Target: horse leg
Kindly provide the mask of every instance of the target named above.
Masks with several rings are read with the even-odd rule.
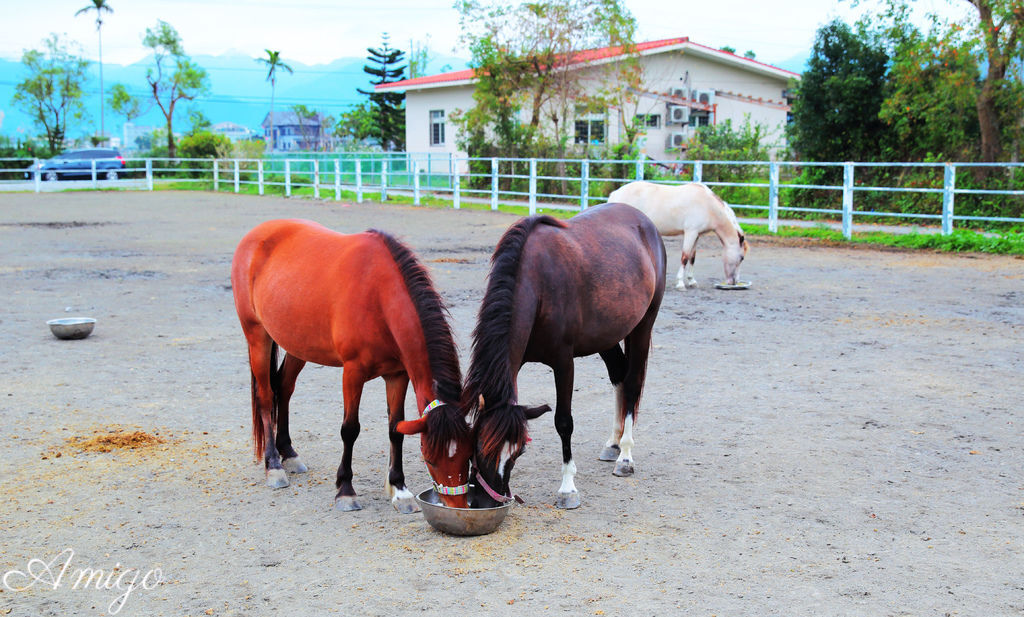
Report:
[[[384,377],[386,388],[388,410],[390,449],[390,468],[385,481],[385,490],[395,510],[403,514],[409,514],[421,511],[413,496],[406,486],[403,468],[402,451],[404,439],[404,435],[396,430],[396,425],[404,419],[404,405],[410,377],[405,373]]]
[[[620,409],[623,429],[619,444],[621,450],[613,474],[622,477],[631,476],[634,472],[632,449],[634,442],[632,432],[645,379],[647,362],[651,344],[651,334],[657,311],[656,305],[653,310],[648,312],[635,329],[625,339],[625,352],[627,363],[627,369],[623,384],[622,405]]]
[[[277,415],[277,397],[275,393],[277,386],[276,345],[265,332],[250,334],[246,331],[249,347],[249,355],[252,378],[253,417],[255,438],[263,443],[257,446],[257,452],[262,451],[265,464],[266,484],[272,488],[283,488],[289,485],[287,475],[282,466],[280,455],[276,447],[275,435]],[[260,426],[254,426],[258,422]]]
[[[693,274],[693,266],[695,261],[696,245],[699,235],[695,233],[683,233],[683,245],[681,257],[681,266],[677,276],[676,290],[680,290],[696,287],[698,283]]]
[[[278,412],[276,446],[282,458],[282,465],[285,470],[292,473],[305,473],[308,469],[298,456],[292,445],[289,430],[289,407],[290,399],[294,391],[296,380],[306,362],[290,354],[286,354],[280,370],[280,383],[278,393]]]
[[[362,509],[356,498],[356,493],[352,485],[352,450],[360,431],[358,412],[362,391],[365,381],[363,373],[354,365],[346,365],[343,372],[344,417],[340,432],[343,443],[343,453],[342,460],[337,473],[336,486],[338,490],[335,500],[335,508],[342,511],[353,511]]]
[[[562,482],[558,492],[556,507],[563,509],[574,509],[579,507],[581,503],[579,495],[574,483],[574,479],[577,469],[572,457],[571,448],[571,437],[573,430],[573,421],[571,413],[571,401],[574,376],[574,366],[571,354],[567,354],[567,358],[563,359],[557,366],[553,367],[556,391],[555,427],[561,439],[563,460],[562,471]]]
[[[611,436],[606,443],[598,458],[602,461],[616,461],[621,451],[619,444],[623,431],[623,417],[621,413],[623,406],[623,381],[625,377],[627,368],[627,361],[620,345],[617,344],[609,350],[599,353],[608,370],[609,378],[616,393],[615,418]]]

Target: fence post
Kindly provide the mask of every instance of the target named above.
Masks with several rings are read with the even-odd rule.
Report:
[[[40,162],[38,158],[33,159],[33,164],[34,188],[36,193],[39,193],[41,190],[41,183]]]
[[[91,159],[91,170],[92,188],[98,188],[97,178],[96,159]]]
[[[491,157],[491,209],[494,211],[498,210],[498,165],[498,159],[495,157]]]
[[[320,180],[319,163],[319,159],[314,158],[313,161],[314,170],[313,171],[314,195],[315,200],[320,198]]]
[[[702,182],[702,172],[703,168],[702,161],[694,161],[693,182]]]
[[[153,191],[154,189],[153,169],[152,164],[152,159],[145,159],[145,174],[147,187],[149,191]]]
[[[582,211],[588,208],[589,202],[589,160],[585,159],[581,163],[580,199],[580,210]]]
[[[461,176],[456,172],[451,178],[452,179],[453,195],[453,205],[454,209],[461,209]]]
[[[644,180],[644,168],[645,156],[642,152],[636,161],[635,174],[635,180],[640,181]]]
[[[235,158],[233,162],[234,182],[234,193],[239,193],[240,187],[240,177],[239,160]]]
[[[258,186],[258,194],[263,197],[264,194],[264,163],[263,159],[257,160]]]
[[[212,173],[213,177],[213,188],[214,192],[219,192],[219,166],[215,158],[213,161]]]
[[[454,158],[454,152],[449,152],[449,158],[448,162],[449,170],[449,186],[454,186],[455,171]]]
[[[363,199],[362,179],[361,166],[361,159],[356,158],[355,163],[355,179],[357,203],[362,203]]]
[[[532,157],[529,161],[529,214],[532,215],[536,214],[537,196],[537,159]]]
[[[413,170],[413,189],[414,205],[421,205],[420,190],[420,184],[419,161],[412,162]]]
[[[850,162],[843,163],[843,186],[842,209],[842,231],[844,238],[849,239],[852,237],[853,197],[854,175],[854,164]]]
[[[779,194],[779,166],[777,161],[771,161],[769,165],[769,192],[768,227],[770,233],[778,233],[778,216]]]
[[[382,202],[387,200],[387,184],[388,158],[381,158],[381,176],[380,199]]]
[[[339,201],[341,197],[341,166],[340,159],[335,158],[334,163],[334,179],[335,197],[335,201]]]
[[[285,159],[285,196],[290,197],[291,195],[291,170],[290,159]]]
[[[954,201],[955,195],[955,164],[946,162],[944,172],[944,186],[942,216],[942,235],[950,235],[953,231]]]

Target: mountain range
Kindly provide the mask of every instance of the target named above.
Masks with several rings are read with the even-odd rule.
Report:
[[[255,59],[240,52],[231,51],[215,56],[193,55],[192,60],[208,72],[210,93],[191,102],[181,101],[175,113],[175,131],[188,129],[188,109],[198,109],[214,123],[229,121],[256,130],[270,109],[271,90],[264,66]],[[344,57],[325,64],[309,65],[289,60],[293,73],[278,71],[274,103],[276,110],[286,110],[297,103],[336,117],[368,98],[356,89],[370,90],[369,76],[362,69],[367,63],[366,58]],[[11,102],[17,84],[25,78],[25,70],[19,61],[0,58],[0,135],[15,137],[37,134],[38,130],[29,116],[18,109]],[[152,61],[148,58],[130,65],[104,64],[104,86],[108,93],[112,84],[121,83],[142,100],[145,113],[133,121],[136,126],[164,126],[165,119],[148,94],[145,74]],[[87,95],[84,101],[88,118],[69,130],[69,138],[92,134],[99,125],[99,86],[98,65],[94,62],[90,67],[90,80],[86,87]],[[468,67],[466,59],[439,55],[431,58],[426,73],[431,74]],[[122,135],[123,118],[113,113],[107,105],[104,115],[104,125],[109,135]],[[800,53],[775,65],[798,73],[805,69],[809,53]]]
[[[264,65],[250,56],[235,51],[215,56],[194,55],[191,59],[209,74],[210,93],[191,101],[180,101],[175,111],[175,131],[188,129],[188,109],[198,109],[214,123],[229,121],[256,130],[270,109],[271,88]],[[370,76],[364,72],[365,58],[349,57],[337,59],[327,64],[309,65],[294,61],[287,61],[294,73],[279,70],[277,74],[274,105],[276,110],[283,111],[298,103],[336,118],[341,114],[368,99],[356,89],[371,90]],[[145,76],[152,62],[148,58],[130,65],[104,64],[103,85],[108,93],[115,83],[121,83],[142,101],[146,113],[132,121],[136,125],[165,126],[164,117],[151,98]],[[36,134],[31,117],[14,107],[12,100],[17,84],[26,78],[26,71],[19,61],[0,58],[0,134],[12,137]],[[90,75],[84,102],[88,118],[69,131],[70,138],[91,134],[100,124],[98,64],[94,63],[89,68]],[[450,56],[434,56],[427,65],[428,73],[466,68],[466,60]],[[108,134],[116,136],[121,134],[124,118],[113,113],[107,105],[104,114],[104,125]]]

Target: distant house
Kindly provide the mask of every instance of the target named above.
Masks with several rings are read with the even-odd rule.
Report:
[[[792,80],[801,78],[799,74],[728,52],[691,42],[687,36],[635,44],[635,55],[643,73],[643,84],[637,92],[637,104],[628,110],[609,109],[595,113],[581,108],[572,120],[574,142],[580,150],[590,145],[613,144],[623,140],[625,135],[624,123],[639,123],[644,129],[638,141],[646,156],[658,159],[684,158],[687,143],[698,127],[731,120],[734,126],[743,124],[746,119],[767,126],[780,141],[789,110],[787,91]],[[472,96],[477,79],[473,68],[378,85],[376,92],[404,91],[406,95],[406,144],[409,152],[452,153],[464,157],[466,153],[458,151],[455,131],[448,119],[455,110],[467,110],[474,105]],[[586,71],[583,81],[588,88],[601,89],[603,70],[610,63],[619,62],[628,57],[621,47],[609,47],[580,52],[568,64],[568,70]],[[520,121],[529,122],[528,110],[522,110]]]
[[[222,122],[211,125],[210,130],[212,133],[226,136],[232,142],[250,140],[256,136],[256,132],[246,127],[230,122]]]
[[[282,152],[293,151],[314,151],[328,149],[331,145],[331,139],[327,136],[324,117],[318,112],[311,117],[301,119],[294,111],[273,111],[273,128],[274,136],[273,143],[274,151]],[[261,124],[263,130],[264,140],[270,144],[271,116],[269,112]]]

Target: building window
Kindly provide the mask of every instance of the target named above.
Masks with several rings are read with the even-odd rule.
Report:
[[[444,145],[445,141],[445,118],[443,110],[432,110],[429,112],[430,122],[430,145],[435,146]]]
[[[658,129],[661,127],[661,114],[636,114],[636,120],[639,127]]]
[[[575,144],[603,144],[605,141],[605,123],[604,119],[584,119],[575,121]]]

